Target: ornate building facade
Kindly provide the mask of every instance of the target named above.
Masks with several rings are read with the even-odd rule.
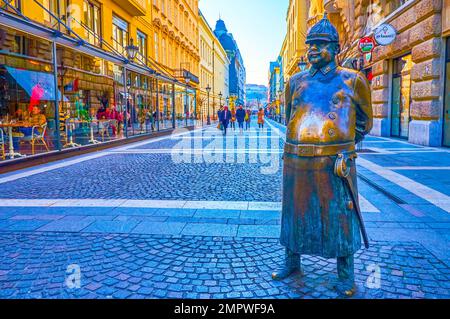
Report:
[[[209,115],[215,117],[217,111],[229,95],[229,68],[230,62],[224,49],[209,25],[206,19],[200,11],[199,16],[200,61],[200,85],[198,106],[199,104],[204,119]],[[210,93],[207,92],[207,86],[210,90]]]
[[[380,136],[391,136],[405,139],[416,144],[432,146],[450,146],[450,101],[449,70],[450,0],[445,0],[312,0],[304,2],[307,10],[306,29],[322,18],[325,11],[339,32],[341,40],[341,52],[338,59],[341,65],[356,68],[364,72],[371,82],[374,117],[374,127],[371,133]],[[390,45],[376,46],[371,57],[365,59],[358,49],[359,40],[364,37],[372,37],[376,29],[386,23],[391,24],[396,30],[396,38]],[[289,48],[291,44],[288,34],[281,54],[284,62],[293,63]],[[304,16],[305,10],[295,10],[294,15]],[[285,71],[286,81],[290,73],[289,65]],[[290,1],[289,10],[295,6],[294,1]],[[301,34],[296,40],[304,42]]]
[[[35,108],[47,118],[43,135],[49,149],[37,149],[36,153],[98,143],[143,134],[150,134],[154,131],[194,125],[198,115],[197,102],[198,77],[200,65],[198,19],[198,0],[26,0],[0,0],[1,15],[0,20],[0,116],[7,119],[22,118]],[[28,147],[21,147],[10,157],[31,155]],[[102,115],[106,108],[109,112],[107,116]]]
[[[286,16],[287,29],[282,52],[285,81],[288,81],[290,77],[299,71],[298,64],[300,62],[301,58],[305,56],[306,50],[305,44],[307,28],[306,22],[308,17],[308,0],[290,0]]]
[[[233,36],[227,29],[223,20],[219,19],[216,23],[216,26],[214,32],[216,36],[225,50],[230,61],[229,70],[229,84],[230,104],[233,105],[237,102],[244,104],[245,96],[246,72],[245,66],[238,45]]]

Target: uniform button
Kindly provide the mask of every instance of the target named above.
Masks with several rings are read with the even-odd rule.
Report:
[[[353,201],[348,201],[347,203],[347,207],[349,210],[353,210],[354,208],[354,206]]]
[[[335,120],[337,117],[336,113],[329,113],[328,117],[332,120]]]
[[[329,133],[330,136],[334,136],[335,134],[335,133],[334,129],[329,129],[328,133]]]
[[[338,97],[336,96],[335,95],[332,99],[333,104],[339,104],[340,101]]]

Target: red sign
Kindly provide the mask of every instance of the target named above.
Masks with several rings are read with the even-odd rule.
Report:
[[[373,38],[371,37],[364,37],[360,39],[359,44],[359,49],[361,53],[371,53],[374,49],[376,46],[376,44]]]

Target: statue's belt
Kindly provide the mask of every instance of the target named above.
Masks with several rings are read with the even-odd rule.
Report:
[[[333,156],[337,155],[341,153],[350,153],[355,151],[355,143],[353,142],[338,144],[325,145],[305,144],[292,144],[285,142],[284,153],[289,154],[295,155],[301,157],[312,157],[329,156]]]

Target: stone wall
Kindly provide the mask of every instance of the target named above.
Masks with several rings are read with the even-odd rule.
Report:
[[[442,126],[440,121],[441,117],[442,103],[441,89],[444,82],[441,73],[442,65],[441,61],[442,7],[442,0],[421,0],[405,10],[389,22],[397,29],[398,35],[394,43],[388,46],[378,47],[374,50],[372,71],[374,76],[372,97],[375,120],[374,135],[390,136],[389,111],[391,78],[389,72],[389,60],[411,52],[413,64],[411,72],[411,94],[412,102],[410,111],[411,121],[409,131],[409,141],[416,144],[436,146],[441,145]]]

